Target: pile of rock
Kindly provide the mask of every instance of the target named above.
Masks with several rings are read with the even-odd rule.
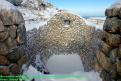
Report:
[[[100,50],[97,55],[97,61],[99,64],[101,68],[101,76],[103,79],[103,81],[121,81],[121,7],[119,8],[120,7],[116,8],[118,7],[113,7],[109,9],[107,9],[105,14],[107,17],[105,21],[103,29],[104,29],[104,34],[102,38],[102,44],[101,42],[99,46]]]
[[[94,65],[94,54],[95,54],[93,50],[92,41],[93,36],[95,29],[96,28],[86,25],[86,24],[84,19],[79,17],[79,16],[73,14],[66,11],[61,11],[56,14],[48,21],[47,26],[42,29],[40,29],[38,33],[40,34],[39,39],[39,43],[41,51],[41,57],[42,57],[47,61],[51,55],[52,56],[54,54],[58,55],[63,53],[66,52],[66,54],[71,54],[76,53],[80,55],[83,61],[83,63],[85,67],[85,71],[87,71],[91,70],[93,65]],[[89,60],[91,61],[88,61]]]
[[[24,23],[24,21],[23,17],[19,11],[14,8],[12,8],[13,6],[12,7],[10,6],[11,4],[5,1],[2,1],[5,3],[1,4],[0,3],[1,8],[0,9],[0,75],[19,75],[21,72],[22,65],[26,63],[27,61],[26,53],[25,49],[26,39],[26,31]],[[6,5],[9,6],[9,7],[4,6]]]

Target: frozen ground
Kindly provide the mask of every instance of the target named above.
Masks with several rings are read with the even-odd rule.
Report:
[[[76,54],[71,55],[73,54],[69,55],[55,55],[53,56],[48,60],[47,67],[51,74],[47,75],[43,74],[35,69],[35,68],[31,66],[30,65],[28,69],[24,71],[24,75],[25,75],[32,79],[34,78],[36,80],[34,81],[102,81],[101,78],[100,78],[98,73],[93,71],[88,72],[84,72],[84,69],[80,56]],[[50,77],[48,78],[35,78],[33,77]],[[64,77],[66,78],[56,78],[58,77]],[[67,77],[65,77],[66,75]],[[28,81],[30,81],[29,79]]]

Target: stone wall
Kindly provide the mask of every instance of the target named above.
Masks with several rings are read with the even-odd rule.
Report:
[[[37,31],[39,31],[39,38],[38,42],[40,47],[40,54],[43,58],[46,64],[46,62],[50,57],[51,56],[54,54],[58,54],[57,55],[61,54],[65,52],[68,54],[76,53],[80,55],[83,61],[84,67],[85,67],[85,71],[89,71],[93,69],[94,63],[95,52],[93,48],[94,48],[94,45],[92,45],[94,41],[91,40],[96,40],[92,37],[94,37],[95,28],[90,26],[87,26],[84,19],[79,17],[79,16],[63,11],[58,13],[49,20],[46,27],[42,28],[44,29],[41,28]]]
[[[3,5],[2,5],[0,9],[0,75],[17,75],[21,74],[22,70],[22,65],[26,63],[27,62],[26,51],[25,47],[26,45],[26,32],[24,20],[22,15],[19,11],[14,8],[11,8],[11,6],[7,7]]]
[[[120,11],[121,13],[121,8],[117,7],[116,9],[116,7],[112,7],[112,8],[107,9],[105,13],[106,17],[107,17],[105,21],[104,26],[103,28],[104,32],[102,39],[101,39],[102,41],[99,46],[100,51],[98,51],[97,57],[97,61],[100,67],[101,76],[103,79],[103,81],[121,81],[121,50],[120,52],[121,48],[121,16]]]

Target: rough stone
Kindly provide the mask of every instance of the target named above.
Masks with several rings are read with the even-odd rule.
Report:
[[[13,75],[19,75],[20,73],[20,71],[21,67],[16,64],[11,64],[10,68],[10,72],[11,71]]]
[[[6,65],[10,64],[10,63],[6,57],[4,56],[0,56],[0,65]]]
[[[119,34],[121,27],[121,20],[116,17],[112,17],[114,18],[107,18],[105,22],[103,27],[105,31],[109,32],[110,33],[118,33]]]
[[[3,5],[1,3],[0,6],[2,6],[0,9],[0,75],[17,75],[21,74],[22,65],[25,64],[25,62],[22,64],[21,62],[21,66],[17,65],[17,63],[21,57],[22,58],[25,57],[27,55],[26,48],[26,32],[25,23],[24,19],[22,15],[15,7],[16,6],[14,6],[8,2],[4,0],[3,1]],[[8,7],[4,7],[4,2],[5,3],[6,3],[5,5],[10,6]],[[12,0],[14,1],[16,0]],[[16,64],[13,64],[14,63]]]
[[[105,14],[107,17],[115,17],[120,15],[120,8],[108,8],[110,9],[106,9]]]
[[[99,54],[97,54],[97,59],[99,63],[105,70],[110,71],[111,69],[112,64],[111,63],[109,59],[110,58],[108,58],[103,54],[105,53],[99,52]]]
[[[0,74],[5,75],[3,76],[7,76],[10,75],[10,71],[8,67],[3,67],[1,68],[0,69]]]
[[[114,34],[106,33],[105,31],[105,36],[102,40],[106,42],[109,46],[114,47],[118,47],[121,42],[121,36],[118,34]]]
[[[110,55],[108,55],[112,48],[112,47],[108,45],[103,41],[100,41],[102,42],[98,45],[100,50],[106,55],[106,53],[108,57]]]

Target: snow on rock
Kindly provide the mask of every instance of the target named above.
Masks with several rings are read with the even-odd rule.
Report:
[[[40,11],[38,10],[28,9],[24,7],[18,7],[18,8],[23,15],[23,16],[25,20],[25,24],[27,31],[33,29],[33,28],[37,28],[37,29],[42,26],[46,24],[47,24],[47,22],[52,16],[56,14],[58,10],[57,9],[53,7],[54,8],[48,8],[45,10]]]
[[[116,1],[112,6],[111,4],[111,8],[110,6],[109,9],[114,8],[121,8],[121,0],[116,0]]]
[[[0,0],[0,10],[3,9],[9,9],[7,10],[12,9],[16,9],[16,7],[7,1],[5,0]]]

